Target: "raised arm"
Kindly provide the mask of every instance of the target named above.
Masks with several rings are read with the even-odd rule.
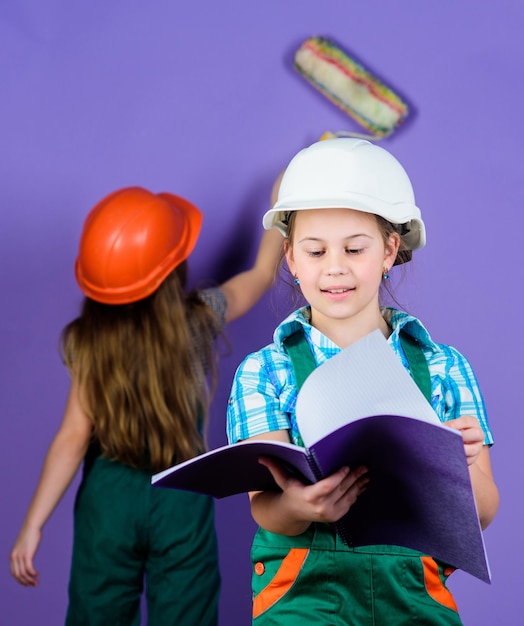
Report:
[[[245,314],[262,296],[272,285],[275,280],[283,243],[283,237],[276,229],[263,232],[255,262],[252,268],[234,276],[220,286],[227,300],[226,323],[232,321]]]
[[[283,236],[275,229],[263,233],[255,263],[251,269],[236,275],[221,285],[227,301],[227,307],[225,321],[230,322],[245,314],[262,296],[272,285],[275,280],[279,263],[282,254]],[[282,170],[274,181],[270,197],[271,208],[276,202],[283,172]]]
[[[10,565],[11,573],[17,581],[26,586],[34,586],[38,584],[39,575],[33,564],[34,557],[41,541],[43,527],[54,510],[77,472],[86,452],[91,434],[91,423],[80,406],[77,384],[73,377],[62,423],[48,450],[38,484],[24,520],[23,524],[10,555]]]

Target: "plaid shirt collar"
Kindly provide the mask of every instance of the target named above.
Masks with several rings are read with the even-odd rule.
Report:
[[[273,336],[274,343],[279,351],[284,351],[283,341],[289,336],[301,328],[314,352],[318,365],[340,351],[339,347],[317,329],[311,325],[311,310],[309,306],[305,306],[290,314],[276,329]],[[382,307],[381,311],[384,318],[392,328],[392,333],[388,340],[396,352],[400,352],[400,331],[407,333],[419,341],[425,349],[435,352],[439,349],[431,338],[428,331],[417,318],[403,311],[390,307]]]

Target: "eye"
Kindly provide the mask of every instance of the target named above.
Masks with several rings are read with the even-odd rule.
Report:
[[[316,258],[320,257],[324,254],[324,250],[309,250],[306,252],[307,256]]]
[[[358,255],[363,253],[364,252],[364,248],[346,248],[346,253],[350,255]]]

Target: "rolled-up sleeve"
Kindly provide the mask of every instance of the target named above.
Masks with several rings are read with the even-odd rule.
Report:
[[[283,359],[275,359],[275,355],[267,355],[267,349],[248,356],[237,369],[232,386],[227,409],[227,435],[229,443],[235,443],[266,432],[291,428],[289,412],[296,399],[291,397],[285,381],[287,368]]]
[[[441,420],[446,421],[468,415],[476,416],[485,434],[485,443],[489,445],[493,444],[494,439],[489,426],[485,404],[477,379],[472,367],[467,358],[454,348],[440,344],[441,353],[430,365],[431,374],[435,374],[440,383],[437,387],[437,396],[440,401],[435,408]]]

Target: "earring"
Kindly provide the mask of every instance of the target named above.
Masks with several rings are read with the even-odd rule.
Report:
[[[382,279],[385,281],[389,280],[389,271],[387,267],[385,267],[383,268]]]
[[[295,274],[294,279],[294,284],[296,285],[300,285],[300,281],[297,274]]]

